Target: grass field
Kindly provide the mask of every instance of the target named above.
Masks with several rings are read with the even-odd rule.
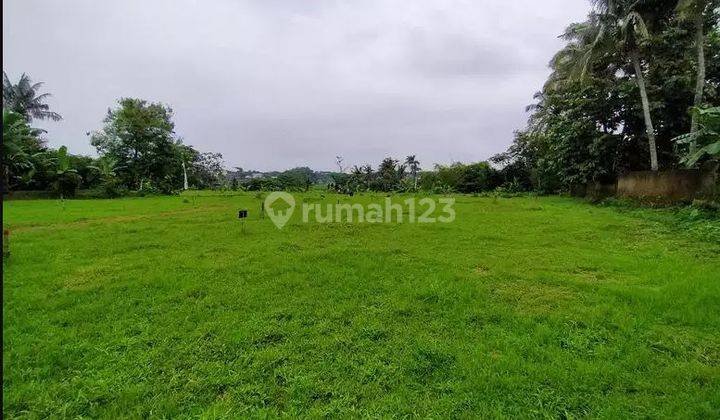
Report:
[[[457,221],[447,224],[304,224],[295,218],[282,231],[256,213],[261,200],[254,195],[200,194],[181,197],[65,201],[48,200],[4,202],[4,224],[11,229],[11,258],[4,263],[3,410],[6,417],[84,416],[219,417],[283,415],[574,417],[720,417],[720,242],[718,222],[699,222],[705,234],[689,231],[668,210],[622,210],[559,197],[491,198],[457,196]],[[384,196],[324,197],[312,192],[305,201],[371,201]],[[251,210],[244,235],[235,212],[244,206]]]

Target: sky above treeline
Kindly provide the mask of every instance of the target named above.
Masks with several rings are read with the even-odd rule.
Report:
[[[318,170],[335,169],[335,156],[342,155],[347,165],[370,163],[374,166],[386,156],[401,158],[413,153],[427,170],[437,163],[480,161],[506,149],[512,140],[514,130],[525,127],[527,116],[524,110],[549,73],[547,63],[563,42],[557,37],[569,23],[582,20],[591,6],[585,0],[361,0],[349,1],[315,0],[134,0],[112,1],[82,0],[3,0],[3,67],[13,81],[23,72],[45,83],[45,90],[53,94],[49,104],[64,117],[63,121],[41,123],[51,146],[67,145],[72,153],[95,155],[86,133],[100,129],[108,108],[121,97],[137,97],[170,105],[175,112],[176,134],[201,151],[222,152],[227,168],[277,170],[306,165]]]

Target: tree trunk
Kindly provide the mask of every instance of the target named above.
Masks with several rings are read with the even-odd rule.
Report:
[[[704,45],[704,20],[702,10],[696,15],[696,36],[697,60],[697,76],[694,100],[694,106],[699,107],[702,105],[705,80],[705,68]],[[696,114],[693,112],[691,123],[691,133],[695,133],[698,129],[698,123]],[[694,153],[696,149],[696,142],[693,140],[690,145],[690,153]]]
[[[631,53],[631,57],[633,62],[638,87],[640,92],[643,110],[644,121],[649,142],[649,146],[651,165],[651,171],[658,171],[658,163],[656,141],[655,134],[650,113],[649,101],[646,90],[645,82],[640,63],[639,54],[637,50],[633,50]]]

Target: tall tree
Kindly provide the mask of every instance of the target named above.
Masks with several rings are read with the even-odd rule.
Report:
[[[367,164],[363,166],[362,165],[361,169],[364,175],[365,188],[370,189],[371,184],[373,180],[374,174],[371,164]]]
[[[377,190],[384,191],[392,191],[398,189],[404,173],[404,165],[398,165],[398,161],[389,157],[387,157],[382,161],[378,167],[376,180],[375,181]]]
[[[693,22],[695,29],[695,46],[697,55],[696,68],[696,82],[693,105],[696,109],[703,105],[703,97],[706,74],[706,69],[704,49],[705,39],[705,11],[718,6],[718,2],[713,0],[679,0],[677,6],[678,13],[681,20]],[[693,111],[691,122],[691,133],[695,133],[698,129],[698,113]],[[695,142],[691,142],[690,147],[691,153],[695,151]]]
[[[644,123],[649,146],[651,170],[655,171],[659,169],[655,129],[653,124],[645,77],[645,69],[648,65],[647,60],[644,64],[641,55],[641,49],[643,42],[649,38],[649,33],[643,16],[636,9],[637,1],[632,2],[628,0],[594,0],[598,13],[591,15],[591,19],[584,23],[571,26],[564,36],[576,38],[576,42],[571,49],[565,51],[564,62],[569,62],[568,67],[582,70],[570,72],[574,76],[579,75],[581,79],[585,77],[594,61],[605,55],[612,54],[620,54],[627,57],[631,62],[640,96]]]
[[[411,175],[413,179],[413,187],[416,191],[417,187],[417,178],[420,168],[420,162],[416,160],[416,155],[411,155],[406,158],[405,162],[410,171]]]
[[[149,182],[155,187],[165,191],[180,187],[180,181],[174,179],[180,172],[181,163],[178,156],[178,149],[175,145],[173,115],[172,109],[160,103],[149,103],[144,100],[132,98],[123,98],[118,101],[118,108],[110,109],[104,121],[105,125],[101,131],[92,134],[91,143],[100,154],[114,159],[123,169],[121,173],[125,184],[132,188],[142,189],[143,182]],[[178,185],[173,185],[176,180]]]
[[[567,42],[551,61],[552,74],[543,88],[535,97],[537,103],[527,108],[530,115],[527,127],[517,133],[514,143],[506,153],[498,156],[496,162],[505,165],[506,179],[517,178],[539,190],[548,191],[569,190],[589,182],[612,183],[620,173],[648,167],[645,113],[640,99],[636,66],[630,56],[630,45],[625,38],[636,24],[631,17],[620,22],[608,11],[599,6],[592,8],[587,20],[581,23],[570,25],[562,36]],[[707,136],[685,136],[675,142],[670,140],[689,131],[692,116],[685,111],[692,106],[696,83],[695,32],[691,23],[678,20],[677,0],[642,0],[632,3],[620,1],[612,8],[636,11],[642,18],[651,37],[635,42],[641,67],[640,75],[647,81],[646,95],[651,98],[652,121],[657,141],[657,153],[660,166],[682,163],[690,141],[698,140],[698,149],[703,149],[705,154],[687,154],[707,160],[707,151],[713,152],[715,143],[707,141]],[[716,29],[720,9],[705,8],[705,47],[706,75],[703,103],[714,104],[720,99],[720,34]],[[698,121],[698,134],[707,124]]]
[[[206,152],[197,154],[195,159],[192,163],[192,170],[200,185],[199,186],[205,188],[216,187],[225,179],[225,172],[223,158],[221,153]]]
[[[44,82],[39,82],[33,83],[29,76],[23,73],[17,83],[13,84],[9,79],[7,74],[3,71],[3,109],[17,113],[25,117],[30,123],[34,118],[42,120],[49,119],[54,121],[58,121],[62,119],[61,115],[55,112],[50,111],[49,105],[45,103],[46,99],[51,96],[49,93],[38,93]]]
[[[338,166],[340,174],[345,172],[344,162],[344,158],[342,156],[338,155],[337,157],[336,155],[336,165]]]

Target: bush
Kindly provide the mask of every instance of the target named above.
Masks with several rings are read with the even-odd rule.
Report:
[[[502,176],[485,161],[466,165],[461,163],[457,163],[447,166],[440,165],[436,166],[436,171],[432,172],[423,172],[420,177],[419,188],[423,190],[439,193],[457,192],[464,193],[475,193],[479,192],[490,191],[499,186],[503,181]]]
[[[120,197],[127,194],[128,190],[118,179],[110,179],[106,180],[101,188],[102,188],[104,196],[108,198],[115,198]]]
[[[59,175],[55,182],[53,184],[53,192],[60,195],[62,197],[74,197],[78,187],[79,187],[81,181],[81,177],[77,173],[71,172],[66,172]]]

